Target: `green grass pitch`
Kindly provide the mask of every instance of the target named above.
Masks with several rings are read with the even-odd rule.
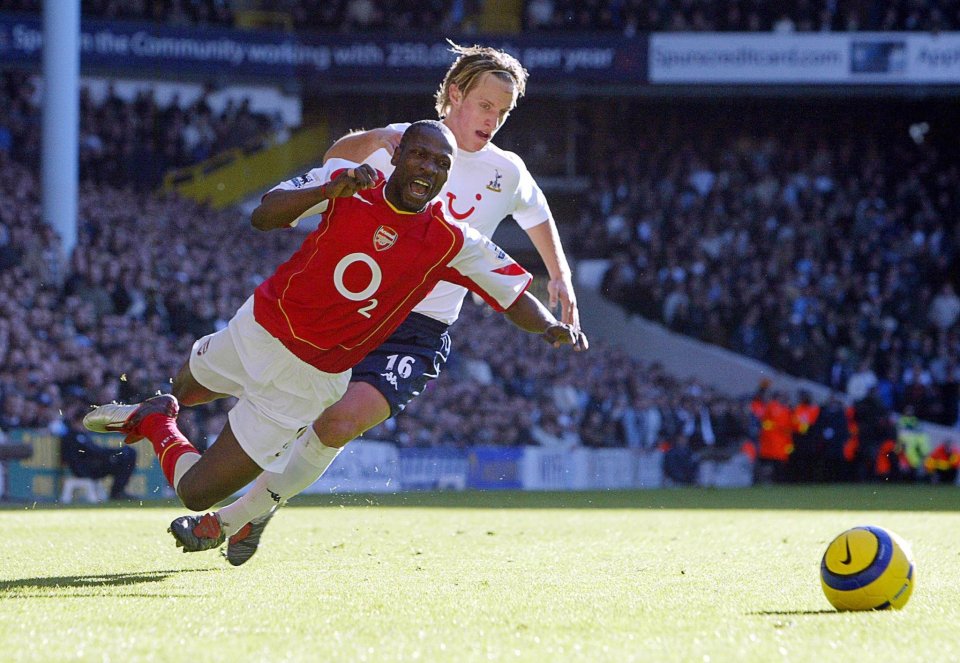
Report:
[[[171,503],[107,508],[6,505],[0,512],[0,660],[9,661],[496,661],[819,661],[960,661],[960,490],[952,487],[880,485],[585,493],[437,493],[299,498],[277,515],[264,537],[261,551],[246,567],[231,568],[214,552],[185,555],[176,550],[165,526],[184,510]],[[819,559],[832,536],[859,523],[891,528],[913,544],[918,576],[911,601],[901,612],[835,613],[821,593],[818,576]]]

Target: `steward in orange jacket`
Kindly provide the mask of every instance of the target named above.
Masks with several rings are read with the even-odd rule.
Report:
[[[949,441],[945,441],[936,447],[929,455],[924,462],[925,468],[929,474],[935,478],[937,482],[952,485],[956,482],[958,471],[960,468],[960,455]]]
[[[793,417],[790,409],[783,400],[781,394],[776,393],[773,398],[767,401],[760,417],[759,456],[760,460],[771,460],[783,463],[787,461],[793,450]]]
[[[793,439],[793,449],[789,462],[791,466],[790,473],[792,480],[800,482],[819,481],[824,480],[819,471],[824,454],[824,441],[818,438],[814,426],[820,414],[820,406],[812,401],[810,393],[801,389],[798,393],[799,402],[793,409],[791,416]]]

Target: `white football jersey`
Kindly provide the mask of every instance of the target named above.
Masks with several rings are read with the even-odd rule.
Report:
[[[552,218],[546,198],[519,156],[489,143],[478,152],[458,151],[447,181],[438,198],[443,201],[443,210],[448,219],[470,225],[491,238],[501,221],[510,214],[525,231]],[[467,291],[464,287],[441,281],[413,310],[418,313],[451,325],[457,318]],[[379,149],[364,161],[389,177],[395,169],[390,162],[391,156],[385,149]],[[404,131],[411,123],[389,124],[390,129]]]

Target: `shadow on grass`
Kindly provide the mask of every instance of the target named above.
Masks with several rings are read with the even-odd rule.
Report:
[[[289,506],[334,507],[449,508],[540,509],[716,509],[846,511],[960,511],[960,490],[953,486],[874,483],[870,484],[793,484],[724,489],[692,487],[626,490],[564,491],[471,490],[467,491],[416,491],[368,494],[349,493],[300,495],[292,499]],[[54,503],[0,504],[0,512],[61,509],[140,509],[147,508],[184,509],[177,500],[161,499],[103,505],[72,505],[64,507]]]
[[[819,610],[805,610],[783,611],[760,611],[745,613],[749,616],[767,616],[782,617],[795,616],[818,615],[835,615],[839,614],[836,610],[826,609]]]
[[[141,572],[45,577],[0,580],[0,598],[59,598],[99,596],[104,588],[118,588],[144,585],[161,582],[172,576],[188,573],[211,571],[215,569],[178,569],[174,570],[146,571]],[[111,595],[130,597],[159,597],[174,596],[174,594],[162,593],[153,594],[138,592],[111,592]],[[91,589],[97,592],[76,592],[77,589]],[[177,596],[194,596],[188,593]]]

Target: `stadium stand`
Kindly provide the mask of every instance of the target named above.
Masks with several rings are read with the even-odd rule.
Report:
[[[137,399],[163,388],[195,338],[223,325],[264,273],[290,250],[290,238],[254,232],[236,212],[217,213],[187,200],[87,184],[81,195],[82,232],[62,286],[50,257],[56,253],[56,240],[39,219],[36,176],[23,166],[4,160],[2,223],[10,236],[5,248],[13,256],[0,276],[4,283],[0,327],[0,391],[4,405],[0,426],[45,427],[58,418],[66,403]],[[461,445],[474,441],[505,445],[530,443],[533,425],[541,423],[545,411],[566,433],[579,430],[583,411],[595,410],[617,426],[598,446],[655,446],[660,438],[621,421],[635,398],[677,405],[677,419],[692,420],[690,412],[720,397],[697,383],[684,384],[615,352],[557,358],[549,348],[496,320],[486,318],[480,307],[468,307],[463,325],[477,331],[463,337],[449,379],[436,386],[431,398],[369,436],[390,439],[407,446]],[[222,412],[207,413],[193,430],[207,430],[205,420]]]
[[[815,476],[874,478],[889,451],[891,413],[908,409],[924,420],[956,425],[960,376],[960,298],[956,293],[957,147],[945,131],[956,124],[956,112],[941,107],[923,115],[889,101],[851,105],[740,104],[735,114],[721,103],[685,107],[619,99],[576,104],[577,162],[555,158],[567,126],[518,113],[498,142],[521,151],[538,176],[585,179],[590,185],[567,230],[580,258],[610,261],[602,285],[605,294],[631,312],[844,393],[862,406],[842,413],[861,448],[846,446],[835,456],[850,472],[819,468]],[[81,97],[81,187],[79,241],[66,267],[58,261],[59,239],[39,218],[39,87],[32,73],[11,69],[0,76],[0,428],[51,428],[73,404],[140,399],[165,388],[195,338],[223,325],[263,276],[288,254],[294,243],[285,234],[256,234],[239,211],[218,211],[155,189],[164,173],[274,130],[277,119],[239,103],[214,113],[206,95],[191,106],[162,105],[147,90],[134,99]],[[679,449],[676,482],[688,481],[685,448],[707,463],[764,453],[761,429],[771,416],[757,401],[795,412],[798,395],[788,394],[726,394],[697,379],[679,379],[661,367],[600,344],[588,355],[557,355],[477,306],[466,305],[448,372],[405,412],[366,435],[407,448],[460,448],[472,444],[572,448]],[[878,17],[875,2],[791,4],[786,19],[796,31],[820,30],[824,7],[833,7],[829,29],[929,30],[956,23],[957,3],[905,3]],[[397,4],[389,19],[342,3],[279,2],[274,9],[300,16],[296,26],[340,31],[455,22],[481,9],[468,3]],[[681,2],[645,28],[679,30],[787,30],[772,5]],[[229,25],[237,19],[228,1],[226,2],[84,3],[84,17],[159,21],[190,24]],[[625,12],[638,3],[579,3],[530,1],[524,14],[553,18],[527,29],[627,30],[612,8]],[[184,410],[183,430],[201,443],[223,423],[225,405]],[[40,2],[0,0],[0,10],[38,12]],[[632,142],[615,141],[602,126],[632,127]],[[375,126],[381,116],[335,118]]]
[[[960,24],[960,2],[953,0],[887,2],[879,0],[800,0],[796,2],[766,2],[759,0],[685,0],[678,2],[635,0],[528,0],[496,7],[497,12],[517,12],[516,21],[480,21],[491,3],[480,0],[433,0],[429,2],[350,0],[283,0],[272,2],[237,2],[229,0],[163,0],[124,2],[117,0],[83,0],[83,17],[105,20],[149,21],[174,26],[252,27],[325,32],[402,31],[431,25],[448,32],[475,33],[479,24],[505,26],[533,32],[614,32],[629,36],[652,31],[689,32],[738,32],[937,31],[955,30]],[[43,0],[0,0],[0,11],[40,13]]]
[[[130,20],[149,21],[179,26],[194,25],[208,25],[231,26],[235,22],[232,7],[234,3],[227,0],[145,0],[130,2],[119,0],[83,0],[81,6],[82,16],[106,20]],[[30,13],[39,13],[44,5],[43,0],[1,0],[0,10]]]
[[[0,152],[3,168],[0,219],[2,234],[3,317],[0,321],[0,392],[8,417],[0,421],[4,427],[48,427],[68,404],[138,399],[162,389],[195,338],[225,323],[263,274],[284,257],[291,243],[287,237],[255,233],[237,212],[219,212],[173,196],[137,192],[130,179],[122,189],[88,171],[80,200],[81,234],[65,274],[57,267],[58,240],[40,220],[37,173],[12,158],[27,134],[15,128],[12,152]],[[562,358],[498,320],[487,319],[478,307],[469,307],[462,325],[480,330],[462,340],[448,380],[436,386],[436,394],[371,434],[409,446],[463,445],[472,442],[512,445],[547,439],[545,430],[558,430],[572,443],[580,444],[580,429],[585,429],[585,445],[655,447],[663,437],[679,433],[683,420],[692,434],[697,411],[723,399],[699,383],[680,383],[654,368],[614,352]],[[660,436],[641,421],[635,403],[673,408]],[[4,79],[13,99],[32,84],[27,76],[8,76]],[[209,420],[223,415],[217,407],[198,415],[193,431],[206,432]],[[87,113],[92,129],[116,114]],[[599,417],[604,436],[595,437]],[[732,400],[723,407],[735,410],[739,404]],[[516,350],[501,354],[505,342]]]
[[[164,387],[194,338],[222,325],[260,277],[289,251],[289,238],[252,232],[238,212],[217,212],[183,199],[87,182],[81,193],[81,236],[65,275],[56,268],[57,240],[39,218],[36,174],[1,151],[2,165],[3,296],[0,329],[2,427],[50,427],[69,404],[139,399]],[[403,415],[368,433],[369,438],[391,440],[404,447],[537,444],[550,448],[592,447],[667,448],[678,442],[712,458],[736,455],[746,440],[757,440],[760,417],[751,418],[745,400],[725,396],[695,380],[679,381],[655,365],[647,365],[611,348],[560,357],[477,306],[466,306],[462,323],[472,333],[462,334],[446,378],[431,386],[430,398],[416,400]],[[678,247],[698,233],[709,244],[722,217],[696,234],[694,211],[708,207],[689,182],[693,171],[679,163],[637,168],[639,172],[672,173],[664,182],[636,179],[638,190],[668,191],[658,218],[666,222],[680,211],[667,233]],[[721,178],[740,183],[732,199],[758,200],[765,162],[779,163],[776,141],[758,140],[765,153],[748,141],[741,156],[730,161],[745,170],[719,174]],[[600,172],[589,206],[591,227],[578,230],[583,237],[602,237],[592,252],[620,254],[624,237],[595,229],[617,227],[598,213],[612,211],[617,187]],[[739,212],[759,225],[743,224],[743,252],[760,256],[746,270],[764,270],[763,256],[772,255],[769,217],[748,208]],[[223,406],[186,411],[184,426],[199,440],[223,418]],[[666,253],[646,257],[666,267],[649,273],[668,284],[679,274],[697,275],[697,265]],[[679,143],[650,156],[706,165],[681,143],[679,124],[672,132],[650,127],[661,139],[670,136]],[[629,301],[665,306],[670,290],[662,286]],[[716,279],[690,277],[694,302],[704,298]],[[745,304],[733,298],[720,320],[734,320]],[[643,257],[650,248],[641,241],[647,230],[626,245]],[[799,176],[774,169],[772,177],[797,184]],[[714,267],[705,248],[692,253],[709,269]],[[797,149],[795,164],[807,165],[814,155]],[[695,325],[686,328],[675,315],[670,324],[681,332],[700,329]],[[801,277],[789,271],[774,282],[789,284]],[[723,294],[750,296],[751,288],[735,287]],[[840,326],[850,332],[859,328],[854,319]],[[876,416],[889,417],[889,403]],[[613,273],[626,261],[617,257]],[[767,192],[768,199],[790,197]],[[853,199],[843,209],[857,209]],[[610,163],[629,163],[619,156]]]
[[[909,404],[925,419],[951,425],[957,421],[958,341],[954,227],[950,220],[956,218],[958,174],[946,116],[934,123],[940,131],[921,134],[928,126],[895,109],[860,104],[858,119],[844,118],[842,108],[809,109],[801,116],[763,108],[718,122],[695,122],[676,109],[669,119],[636,108],[619,119],[640,133],[634,147],[613,150],[602,162],[617,167],[598,172],[579,221],[582,255],[611,258],[602,286],[607,296],[646,318],[658,320],[674,330],[731,349],[798,376],[844,391],[857,401],[874,385],[888,408],[900,411]]]
[[[777,31],[782,33],[799,32],[867,31],[939,31],[955,29],[960,22],[960,3],[950,0],[935,2],[890,2],[878,0],[800,0],[796,2],[767,2],[760,0],[687,0],[680,2],[650,2],[643,0],[593,0],[589,2],[570,0],[527,0],[524,10],[524,29],[539,31],[591,31],[618,32],[630,37],[641,32],[665,31],[674,32],[713,32],[718,31],[747,32]]]
[[[407,30],[421,26],[442,26],[446,29],[456,29],[467,16],[471,3],[436,0],[432,2],[412,2],[397,0],[386,3],[369,0],[282,0],[268,3],[234,2],[227,0],[157,0],[134,2],[114,0],[82,0],[83,17],[105,20],[146,21],[174,26],[263,27],[304,30],[349,32],[368,30]],[[0,0],[0,10],[39,13],[43,4],[42,0]]]
[[[216,152],[257,143],[261,137],[282,127],[282,120],[278,116],[251,111],[249,98],[236,103],[230,99],[216,112],[210,98],[215,91],[210,87],[194,102],[182,108],[177,97],[164,105],[159,104],[147,85],[132,98],[123,98],[109,86],[104,99],[95,100],[86,86],[80,90],[80,174],[84,181],[115,186],[131,185],[139,192],[155,189],[168,170],[201,162]],[[40,107],[39,78],[27,72],[5,71],[0,76],[0,146],[5,144],[13,157],[22,163],[36,163],[39,157]]]

